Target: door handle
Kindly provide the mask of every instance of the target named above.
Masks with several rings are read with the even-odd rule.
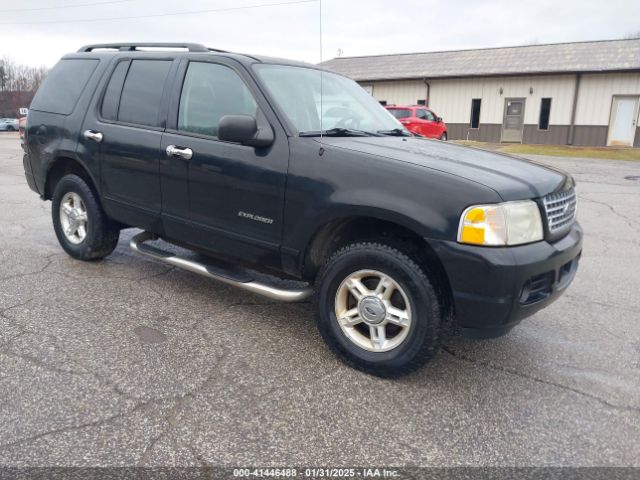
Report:
[[[166,149],[167,156],[172,157],[180,157],[186,160],[190,160],[193,156],[193,152],[190,148],[186,148],[178,147],[174,145],[169,145]]]
[[[87,139],[93,140],[94,141],[98,143],[102,142],[103,138],[103,133],[92,130],[87,130],[83,132],[83,136]]]

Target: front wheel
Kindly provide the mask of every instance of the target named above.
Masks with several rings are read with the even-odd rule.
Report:
[[[61,246],[71,257],[82,260],[93,260],[102,258],[110,254],[116,247],[119,237],[119,229],[107,217],[100,205],[94,193],[85,181],[77,175],[70,174],[61,178],[55,187],[52,199],[52,218],[55,232]]]
[[[443,132],[441,136],[440,135],[440,140],[443,141],[447,141],[448,137],[446,132]]]
[[[375,375],[387,377],[404,375],[419,368],[435,354],[439,345],[442,321],[440,308],[436,292],[423,268],[403,251],[388,245],[370,242],[348,245],[334,254],[325,266],[319,276],[317,292],[317,325],[324,339],[341,360],[356,368]]]

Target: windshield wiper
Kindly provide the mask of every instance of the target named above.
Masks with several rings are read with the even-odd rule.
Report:
[[[338,127],[320,131],[310,131],[300,132],[298,136],[305,137],[314,137],[322,135],[322,136],[333,137],[358,136],[380,136],[382,135],[373,132],[369,132],[361,130]]]
[[[401,137],[409,136],[413,136],[415,135],[405,129],[397,128],[393,128],[395,129],[385,130],[380,130],[376,132],[379,134],[390,136],[403,136]]]

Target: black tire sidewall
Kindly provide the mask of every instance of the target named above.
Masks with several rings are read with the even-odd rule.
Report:
[[[52,219],[56,235],[60,244],[67,254],[77,259],[88,260],[102,257],[101,253],[105,248],[105,240],[110,241],[106,237],[109,232],[106,218],[92,190],[82,178],[76,175],[70,174],[60,179],[55,188],[52,198]],[[76,193],[83,201],[87,210],[87,235],[81,243],[74,244],[68,240],[62,229],[60,218],[60,204],[63,197],[70,192]]]
[[[396,255],[383,247],[370,250],[362,248],[340,255],[333,259],[322,274],[322,279],[318,289],[318,326],[325,340],[341,357],[358,368],[382,375],[398,375],[404,368],[407,373],[423,363],[432,351],[437,341],[440,323],[438,303],[433,288],[422,272],[416,270],[416,265],[405,261],[402,255]],[[387,352],[370,352],[359,347],[346,337],[340,327],[336,318],[334,305],[337,290],[342,281],[357,270],[377,270],[392,277],[401,286],[408,298],[412,316],[412,323],[407,337],[401,345]]]

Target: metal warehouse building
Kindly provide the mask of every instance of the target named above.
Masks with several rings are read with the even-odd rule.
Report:
[[[446,120],[450,139],[465,139],[492,142],[514,142],[603,146],[607,145],[640,146],[640,129],[638,123],[640,96],[640,39],[631,39],[470,50],[337,58],[324,62],[323,66],[356,80],[383,104],[426,104]]]

